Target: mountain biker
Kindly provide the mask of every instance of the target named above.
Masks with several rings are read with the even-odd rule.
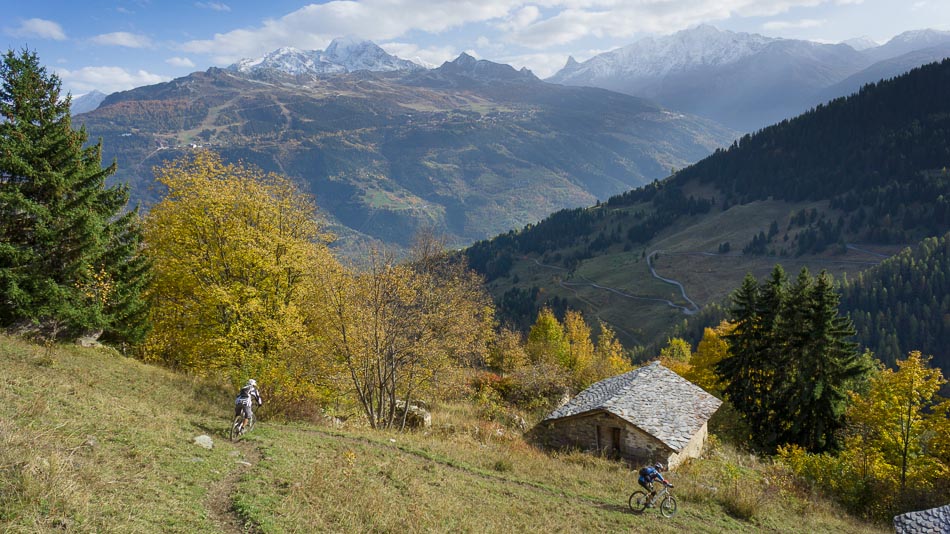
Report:
[[[639,474],[638,482],[642,487],[648,491],[651,502],[656,493],[656,491],[653,486],[653,481],[658,480],[666,486],[672,488],[673,485],[665,480],[661,473],[665,469],[662,463],[658,462],[652,466],[647,466],[640,469]]]
[[[243,420],[241,424],[242,429],[246,426],[251,418],[253,418],[252,405],[255,400],[258,406],[262,406],[263,402],[257,387],[256,379],[249,379],[245,385],[240,390],[235,400],[235,417],[243,414]]]

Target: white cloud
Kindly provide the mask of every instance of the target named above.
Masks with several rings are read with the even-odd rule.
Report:
[[[770,21],[763,24],[762,29],[769,31],[776,31],[790,29],[800,29],[813,28],[822,26],[827,22],[826,20],[812,19],[800,19],[802,20],[786,21]]]
[[[152,46],[151,40],[147,36],[139,34],[135,34],[127,32],[112,32],[114,33],[101,34],[94,37],[90,40],[95,44],[111,46],[121,46],[131,48],[147,48]]]
[[[200,8],[209,9],[222,12],[230,12],[231,10],[230,6],[226,4],[219,2],[215,2],[196,2],[195,6]]]
[[[559,10],[551,16],[539,19],[519,29],[511,31],[507,38],[510,42],[537,49],[566,44],[588,36],[598,37],[628,38],[640,33],[667,34],[700,24],[724,20],[735,17],[763,17],[779,15],[797,7],[812,7],[822,4],[861,1],[857,0],[643,0],[639,1],[619,0],[538,0],[534,3],[544,7]]]
[[[334,0],[324,4],[310,4],[278,19],[267,19],[258,28],[240,29],[214,35],[212,39],[187,41],[181,48],[186,52],[211,55],[218,64],[231,63],[245,57],[254,57],[283,46],[292,46],[303,49],[322,49],[335,37],[347,35],[379,40],[396,39],[413,30],[438,33],[469,23],[494,20],[507,16],[512,9],[523,3],[516,0],[461,0],[454,2],[431,0]]]
[[[187,57],[172,57],[165,60],[165,63],[175,67],[181,67],[194,68],[195,64]]]
[[[31,18],[21,22],[20,26],[13,28],[5,28],[4,32],[14,37],[25,38],[37,38],[57,40],[63,40],[67,39],[66,35],[62,28],[58,23],[48,20],[36,18]]]
[[[459,54],[456,48],[451,46],[431,47],[423,48],[411,43],[393,42],[379,44],[385,51],[401,58],[410,60],[430,68],[440,66],[443,62],[455,59]]]
[[[129,72],[120,67],[101,66],[99,67],[84,67],[78,70],[57,69],[57,74],[63,81],[66,88],[75,93],[84,93],[95,89],[108,94],[113,92],[125,90],[144,85],[149,85],[169,80],[171,78],[141,70],[134,72]]]
[[[505,19],[502,23],[498,24],[497,27],[505,31],[515,31],[525,27],[536,21],[541,15],[539,8],[533,5],[528,5],[516,11]]]

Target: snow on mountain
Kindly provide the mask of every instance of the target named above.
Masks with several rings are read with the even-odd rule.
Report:
[[[415,70],[425,68],[415,63],[391,55],[371,41],[347,37],[332,40],[325,50],[301,50],[291,47],[283,47],[258,58],[244,59],[228,67],[229,70],[245,73],[252,73],[273,70],[293,75],[303,75],[307,74],[318,75],[337,74],[358,71],[369,71],[384,72],[402,70]]]
[[[573,84],[589,78],[654,78],[695,68],[726,65],[757,53],[770,43],[778,40],[755,34],[721,31],[710,25],[702,25],[695,28],[681,31],[669,36],[644,38],[632,44],[594,57],[582,63],[578,63],[571,57],[565,67],[548,80],[557,83]]]
[[[867,36],[863,36],[854,38],[843,41],[841,44],[845,44],[857,51],[862,51],[878,47],[880,44]]]
[[[950,43],[950,32],[930,29],[909,31],[899,34],[883,45],[864,51],[867,55],[875,60],[883,60],[900,56],[914,51],[921,50]]]
[[[868,38],[859,38],[836,44],[766,37],[761,35],[718,30],[713,26],[703,25],[667,36],[643,38],[625,47],[601,54],[581,63],[569,57],[567,65],[546,81],[564,84],[599,87],[653,100],[669,108],[705,116],[738,130],[751,131],[800,113],[821,102],[830,88],[841,89],[840,83],[860,73],[847,87],[880,73],[896,75],[895,69],[912,68],[941,53],[942,47],[950,45],[950,32],[931,30],[906,32],[879,46]]]
[[[94,110],[100,105],[107,95],[97,90],[90,91],[91,92],[76,96],[72,98],[70,106],[71,114],[74,115]]]

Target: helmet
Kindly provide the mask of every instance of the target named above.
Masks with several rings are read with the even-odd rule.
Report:
[[[657,462],[654,466],[655,469],[659,471],[665,470],[664,469],[664,467],[662,463],[661,462]]]
[[[256,387],[257,384],[255,379],[250,379],[247,381],[247,385]]]

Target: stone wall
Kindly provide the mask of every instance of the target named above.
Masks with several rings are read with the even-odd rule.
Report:
[[[583,451],[600,453],[625,458],[637,464],[643,464],[661,461],[671,469],[680,465],[689,458],[696,458],[700,456],[708,434],[707,423],[703,425],[679,453],[675,453],[666,445],[652,436],[645,433],[633,425],[605,411],[592,414],[541,423],[531,431],[531,435],[544,446],[555,448],[568,448],[575,447]],[[619,451],[614,446],[615,434],[619,429]]]
[[[534,430],[534,434],[544,445],[554,448],[564,448],[575,447],[586,451],[618,456],[640,463],[660,461],[668,463],[675,454],[670,448],[655,438],[643,432],[636,427],[611,414],[601,412],[593,414],[542,423]],[[619,451],[615,446],[615,435],[619,430]]]
[[[700,430],[696,432],[687,445],[677,453],[671,455],[667,464],[668,468],[673,469],[685,461],[690,458],[698,458],[701,454],[708,435],[708,425],[704,423]]]

